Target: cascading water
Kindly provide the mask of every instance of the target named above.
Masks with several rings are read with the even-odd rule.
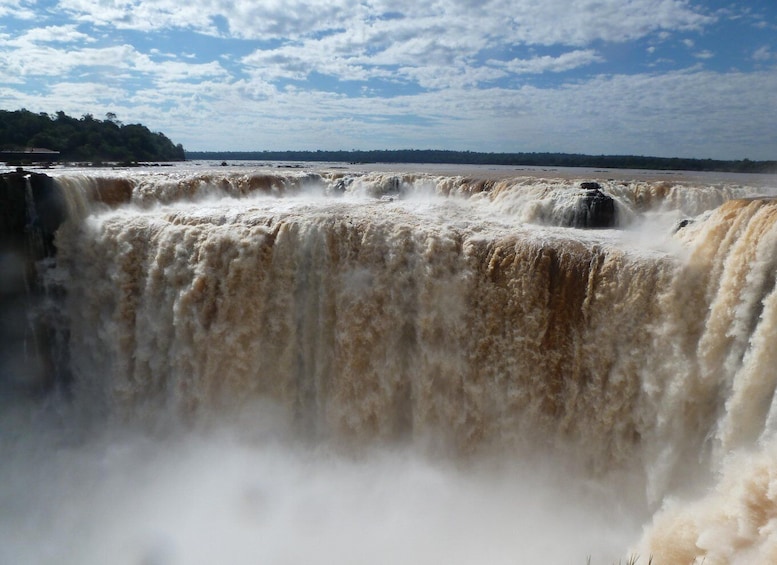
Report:
[[[54,319],[67,330],[70,383],[65,395],[29,410],[12,401],[1,423],[9,433],[0,445],[0,559],[11,562],[134,563],[378,562],[527,563],[613,562],[633,551],[660,564],[769,562],[777,551],[774,441],[777,323],[775,202],[746,186],[601,181],[593,197],[614,202],[613,230],[569,228],[591,220],[592,189],[568,180],[485,179],[419,174],[172,172],[97,176],[60,175],[56,181],[68,201],[69,218],[56,233],[56,267],[47,271],[48,284],[63,288]]]

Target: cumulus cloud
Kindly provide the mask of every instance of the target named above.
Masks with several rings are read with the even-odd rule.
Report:
[[[274,37],[280,33],[287,40],[280,46],[259,48],[242,61],[260,72],[262,77],[302,80],[314,72],[340,77],[344,80],[366,80],[395,73],[397,78],[415,81],[424,88],[437,88],[489,81],[504,75],[505,71],[519,74],[564,71],[602,61],[593,49],[577,49],[555,56],[495,59],[493,53],[510,47],[563,45],[581,46],[600,41],[619,42],[641,37],[662,29],[682,30],[699,29],[714,19],[692,9],[684,2],[672,0],[577,0],[573,2],[554,0],[539,3],[527,0],[491,0],[475,3],[462,0],[443,0],[433,3],[399,3],[376,0],[357,4],[346,0],[322,3],[237,2],[228,20],[230,30],[241,37]],[[492,54],[485,70],[480,59],[487,53]]]
[[[157,61],[128,44],[104,47],[88,47],[60,49],[46,44],[38,44],[28,40],[37,34],[33,33],[7,43],[20,48],[14,50],[0,51],[0,57],[7,69],[16,76],[37,75],[51,78],[55,76],[67,77],[69,73],[77,69],[94,74],[102,74],[120,78],[124,71],[162,77],[167,80],[182,80],[199,79],[207,77],[226,77],[227,73],[217,62],[201,64],[175,61]]]
[[[300,45],[286,45],[270,50],[258,50],[242,59],[242,63],[266,79],[281,79],[304,80],[310,73],[315,72],[337,77],[341,80],[365,80],[384,74],[374,69],[369,70],[363,66],[363,59],[357,55],[346,55],[341,53],[328,42],[324,41],[315,41]]]
[[[440,88],[478,84],[497,79],[508,73],[562,72],[601,60],[592,49],[577,49],[555,56],[493,58],[497,51],[531,45],[548,46],[552,45],[585,46],[597,41],[620,42],[663,30],[694,30],[709,24],[714,19],[682,0],[549,0],[539,3],[532,0],[439,0],[431,4],[404,0],[233,0],[195,0],[184,4],[171,0],[62,0],[58,5],[75,23],[31,30],[17,41],[18,55],[5,54],[16,61],[15,68],[21,73],[38,72],[41,65],[35,62],[54,55],[41,42],[89,42],[89,37],[75,25],[147,32],[174,29],[259,42],[259,46],[240,60],[250,75],[266,80],[305,80],[314,72],[347,81],[387,79],[415,82],[423,88]],[[52,72],[65,72],[98,51],[65,51]],[[122,60],[115,60],[116,46],[105,52],[108,62],[116,62],[120,68],[147,66],[137,52]],[[20,0],[2,0],[0,7],[19,7]],[[489,64],[482,61],[489,54]]]
[[[383,0],[262,0],[193,0],[184,4],[173,0],[62,0],[59,5],[80,21],[146,31],[154,29],[181,28],[217,34],[216,18],[224,18],[231,36],[247,39],[297,39],[331,33],[351,33],[365,22],[396,30],[404,28],[428,31],[437,28],[455,38],[463,28],[477,28],[477,35],[519,43],[546,45],[557,44],[583,46],[597,40],[624,41],[640,37],[657,30],[695,30],[711,23],[715,17],[705,14],[684,0],[549,0],[542,2],[531,0],[440,0],[431,3]]]
[[[91,43],[96,40],[87,34],[78,31],[75,25],[71,24],[67,25],[55,25],[29,29],[21,33],[16,34],[12,37],[6,35],[6,39],[2,45],[20,47],[37,43]]]
[[[0,17],[11,16],[17,19],[27,20],[28,19],[33,19],[36,15],[34,8],[34,2],[22,0],[0,0]]]
[[[166,0],[153,1],[149,0],[61,0],[57,7],[79,22],[120,29],[129,29],[141,31],[148,31],[179,28],[215,33],[216,31],[212,18],[214,14],[208,7],[199,2],[177,3]]]
[[[232,149],[296,148],[319,149],[409,147],[438,147],[465,149],[475,147],[489,151],[562,151],[599,154],[612,152],[615,146],[636,154],[725,158],[769,158],[768,148],[758,149],[761,140],[770,138],[777,125],[771,94],[777,87],[775,73],[720,73],[697,70],[670,73],[608,76],[602,75],[560,88],[540,88],[528,85],[513,89],[497,88],[480,89],[454,88],[388,98],[374,97],[349,97],[332,93],[308,91],[277,91],[266,85],[256,87],[270,91],[247,100],[251,85],[243,83],[239,89],[214,87],[212,100],[199,108],[198,119],[212,120],[224,115],[255,135],[241,141],[231,131],[217,131],[189,149],[225,148]],[[170,123],[171,133],[185,127],[183,123]],[[762,116],[757,124],[750,118],[753,114]],[[743,148],[732,154],[732,147]]]
[[[764,45],[755,51],[752,56],[753,60],[760,62],[767,62],[775,59],[775,54],[771,52],[770,46]]]
[[[605,60],[593,50],[577,50],[564,53],[558,57],[546,56],[536,57],[529,59],[514,59],[503,64],[503,66],[511,72],[518,74],[552,72],[562,72]],[[499,66],[501,63],[495,61],[495,65]]]
[[[746,59],[753,73],[722,72],[724,46],[704,41],[734,16],[752,23],[741,11],[712,11],[698,0],[485,0],[197,0],[61,0],[31,22],[19,19],[35,4],[24,0],[0,0],[0,105],[82,114],[115,111],[125,122],[137,120],[163,131],[190,149],[438,147],[496,151],[540,150],[605,153],[618,151],[692,156],[733,157],[731,148],[761,146],[763,156],[777,149],[762,142],[774,138],[773,102],[764,93],[775,91],[774,76],[762,70],[775,58],[765,38],[751,45]],[[671,72],[648,73],[651,65]],[[224,127],[225,120],[241,127]]]
[[[6,60],[13,71],[20,75],[64,75],[75,68],[103,69],[113,71],[154,69],[153,64],[147,56],[138,52],[131,45],[124,45],[101,48],[87,48],[62,50],[47,46],[31,45],[24,49],[13,52]]]

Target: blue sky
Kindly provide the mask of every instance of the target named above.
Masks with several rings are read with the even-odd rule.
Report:
[[[237,150],[425,148],[504,152],[533,151],[777,160],[777,2],[773,0],[540,0],[195,0],[0,0],[0,108],[103,117],[111,111],[124,123],[140,122],[192,150]]]

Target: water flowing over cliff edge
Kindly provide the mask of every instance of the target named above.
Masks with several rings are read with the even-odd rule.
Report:
[[[210,170],[197,172],[55,173],[54,186],[65,202],[66,218],[55,234],[56,257],[37,262],[43,292],[32,313],[52,330],[57,381],[46,396],[27,411],[12,391],[3,420],[2,505],[0,558],[42,560],[46,549],[24,546],[36,530],[47,533],[51,550],[67,562],[170,563],[284,561],[369,562],[585,562],[586,555],[614,561],[632,551],[662,564],[770,562],[777,559],[777,458],[775,386],[777,382],[777,205],[768,186],[645,181],[466,177],[428,174]],[[206,531],[217,541],[206,551],[199,536]],[[44,481],[44,496],[26,493]]]

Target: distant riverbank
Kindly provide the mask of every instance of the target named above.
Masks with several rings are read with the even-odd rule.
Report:
[[[554,153],[486,153],[463,151],[426,150],[372,150],[368,151],[263,151],[251,152],[221,151],[186,151],[186,159],[191,160],[253,161],[302,161],[325,162],[455,164],[552,167],[574,167],[698,171],[749,173],[777,173],[777,161],[724,160],[617,155],[593,155]]]

